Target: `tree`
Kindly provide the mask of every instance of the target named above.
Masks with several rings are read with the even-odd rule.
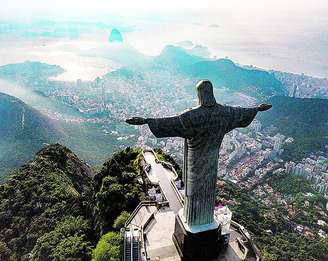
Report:
[[[97,244],[96,248],[93,250],[92,255],[92,261],[120,261],[123,253],[123,240],[122,236],[118,233],[114,232],[110,232],[101,237],[101,238]]]
[[[90,232],[90,227],[87,221],[86,221],[81,217],[76,217],[68,216],[62,221],[57,224],[54,230],[50,232],[45,234],[37,240],[36,244],[32,251],[32,261],[63,260],[89,260],[91,255],[92,244],[87,240],[87,236]]]
[[[3,261],[8,261],[12,260],[10,258],[12,253],[11,251],[4,242],[0,241],[0,260]]]
[[[73,235],[75,236],[70,236],[61,240],[55,248],[53,252],[50,257],[51,257],[51,260],[85,260],[85,261],[89,260],[91,252],[91,246],[90,242],[87,241],[84,235],[79,236],[77,235]]]
[[[114,228],[118,230],[122,228],[129,217],[130,215],[131,214],[126,211],[124,211],[115,219],[113,227]]]
[[[119,184],[117,178],[108,176],[103,179],[103,183],[100,190],[96,195],[97,202],[97,206],[99,210],[102,217],[106,217],[106,222],[105,227],[111,226],[113,224],[114,220],[125,207],[126,206],[126,202],[123,187],[123,185]]]
[[[143,173],[141,168],[139,165],[141,158],[141,150],[138,148],[128,148],[116,153],[115,153],[111,159],[106,162],[100,172],[95,175],[95,200],[96,206],[95,210],[96,216],[95,221],[95,225],[97,233],[100,236],[112,230],[115,220],[123,211],[132,212],[141,201],[146,199],[147,183],[145,181],[146,177]]]

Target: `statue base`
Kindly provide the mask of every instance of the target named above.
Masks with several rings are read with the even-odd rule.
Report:
[[[185,224],[182,220],[181,215],[177,214],[175,218],[175,228],[174,233],[172,238],[180,257],[182,261],[205,261],[215,259],[219,254],[221,248],[220,237],[220,227],[212,224],[208,226],[207,230],[202,229],[198,232],[194,232],[188,228],[185,227]]]

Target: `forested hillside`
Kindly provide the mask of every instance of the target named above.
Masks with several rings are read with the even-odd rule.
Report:
[[[58,260],[108,260],[109,257],[118,260],[122,250],[121,245],[121,237],[118,231],[123,225],[129,215],[128,211],[132,211],[144,197],[147,184],[146,178],[142,176],[139,165],[140,157],[140,150],[127,148],[117,153],[105,163],[102,170],[97,174],[95,180],[93,171],[72,152],[67,148],[58,144],[47,146],[36,154],[34,158],[14,173],[4,184],[0,185],[0,261],[19,260],[33,260],[37,261]]]
[[[90,229],[91,225],[88,220],[91,216],[93,202],[92,197],[93,193],[92,182],[93,175],[91,169],[77,158],[70,150],[59,145],[51,145],[38,152],[34,158],[23,166],[11,176],[7,182],[0,186],[0,240],[10,249],[13,258],[24,260],[28,260],[28,257],[38,239],[48,233],[52,231],[56,231],[56,226],[62,226],[57,222],[65,222],[64,219],[69,219],[68,223],[76,222],[84,226],[86,230]],[[84,242],[86,247],[91,245],[92,236],[88,235],[88,237],[70,238],[71,233],[64,233],[66,237],[55,239],[56,235],[52,232],[51,236],[52,240],[57,240],[53,247],[57,247],[64,240],[68,240],[67,244],[73,244],[75,240],[80,240]],[[38,253],[39,258],[34,260],[44,260],[45,256],[53,254],[49,247],[44,245],[47,249],[42,248],[40,251],[45,253]],[[77,251],[90,251],[86,248]]]
[[[59,139],[61,132],[60,128],[55,123],[39,112],[24,103],[18,99],[0,92],[0,152],[0,179],[8,170],[16,167],[28,160],[42,147],[44,143],[51,143],[55,142]]]
[[[73,149],[80,158],[93,165],[101,165],[113,151],[115,146],[120,142],[121,145],[124,141],[118,141],[115,136],[107,135],[102,129],[101,124],[85,122],[79,122],[67,120],[60,120],[53,116],[54,114],[47,116],[23,102],[19,99],[0,92],[0,182],[5,180],[10,172],[32,158],[34,154],[42,148],[45,144],[60,143]],[[66,107],[63,107],[64,112]]]
[[[272,126],[276,127],[278,132],[294,138],[294,142],[287,145],[283,154],[283,157],[288,160],[299,160],[307,156],[312,152],[327,151],[328,149],[328,99],[303,98],[295,98],[280,96],[274,96],[267,101],[273,105],[272,109],[265,113],[259,115],[259,118],[263,124],[263,127],[267,127]]]
[[[286,95],[287,91],[279,80],[277,80],[273,74],[268,72],[256,69],[247,69],[237,65],[228,59],[221,59],[213,61],[201,61],[185,67],[182,69],[184,74],[200,79],[210,79],[215,87],[220,88],[224,87],[233,92],[237,91],[256,98],[261,99],[275,95]]]

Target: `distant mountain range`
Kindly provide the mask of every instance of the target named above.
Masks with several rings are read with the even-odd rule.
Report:
[[[171,45],[169,45],[164,47],[160,54],[160,55],[154,57],[151,64],[153,67],[168,70],[177,70],[181,69],[186,66],[189,66],[198,62],[206,60],[206,58],[194,55],[190,53],[185,49],[184,48]]]
[[[11,64],[0,66],[0,78],[24,84],[26,86],[34,86],[43,85],[45,81],[47,81],[49,77],[53,77],[58,75],[64,72],[64,69],[57,65],[52,65],[35,61],[26,61],[22,63]]]
[[[89,163],[94,165],[101,164],[113,151],[116,146],[127,143],[126,142],[117,140],[115,136],[108,135],[102,131],[101,125],[84,122],[77,123],[51,119],[17,98],[0,92],[0,181],[7,178],[10,171],[21,166],[25,162],[31,158],[34,154],[44,146],[44,144],[59,142],[73,148],[79,156]]]
[[[288,91],[279,80],[275,78],[274,74],[263,70],[242,67],[234,63],[228,59],[220,59],[216,60],[206,57],[202,57],[195,55],[187,49],[177,46],[167,45],[158,56],[151,57],[147,57],[126,46],[115,47],[117,51],[113,52],[109,50],[104,56],[122,64],[124,66],[113,72],[106,74],[105,77],[114,77],[117,79],[126,80],[127,74],[130,79],[134,74],[138,75],[159,73],[169,71],[174,75],[195,81],[202,79],[207,79],[211,80],[215,88],[224,90],[230,93],[241,93],[255,98],[261,100],[276,95],[288,95]]]
[[[273,105],[272,109],[259,115],[259,118],[262,122],[264,127],[275,126],[278,131],[284,135],[293,137],[295,139],[293,143],[289,144],[285,149],[283,156],[287,159],[292,160],[299,160],[304,157],[309,155],[311,152],[328,151],[328,99],[304,98],[295,98],[279,96],[276,96],[271,98],[267,101]]]
[[[127,70],[130,75],[134,73],[141,75],[145,73],[158,73],[158,71],[170,71],[183,77],[196,80],[203,79],[207,79],[211,80],[215,87],[220,89],[224,89],[230,92],[239,92],[252,97],[259,99],[276,95],[288,95],[288,92],[281,82],[275,78],[274,74],[263,70],[245,68],[237,65],[228,59],[220,59],[216,60],[205,57],[194,55],[192,51],[178,46],[169,45],[163,48],[162,52],[158,56],[150,57],[144,55],[134,48],[124,43],[118,45],[114,44],[102,49],[91,50],[87,53],[81,53],[81,55],[90,56],[99,56],[114,61],[120,68],[114,73],[110,74],[118,78],[122,72],[125,79]],[[45,81],[50,77],[56,76],[64,72],[64,69],[59,66],[46,64],[38,62],[26,62],[18,64],[11,64],[0,67],[0,78],[22,83],[28,86],[33,86],[37,89],[41,89],[45,85]]]
[[[212,81],[215,88],[224,88],[228,91],[233,92],[239,92],[258,99],[262,99],[276,95],[288,95],[288,92],[281,82],[275,78],[274,74],[263,70],[245,68],[237,65],[228,59],[220,59],[216,60],[204,57],[196,56],[191,52],[184,48],[171,45],[167,45],[158,56],[153,57],[151,61],[145,61],[144,66],[145,70],[150,72],[159,70],[170,71],[174,73],[183,75],[184,77],[197,80],[202,79],[208,79]]]
[[[182,68],[182,72],[186,75],[199,79],[207,79],[211,80],[215,87],[218,88],[224,87],[231,91],[241,92],[256,98],[260,98],[269,97],[275,95],[287,95],[288,93],[280,81],[276,79],[274,75],[265,71],[254,69],[248,69],[238,66],[228,59],[218,59],[220,60],[206,61],[201,61]]]
[[[18,166],[22,164],[27,160],[42,147],[44,143],[49,143],[54,142],[61,136],[61,131],[55,123],[39,112],[16,98],[2,93],[0,93],[0,152],[0,179],[1,177],[1,172]]]

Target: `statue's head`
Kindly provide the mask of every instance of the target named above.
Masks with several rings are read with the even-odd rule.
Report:
[[[196,86],[199,100],[199,105],[207,107],[215,106],[216,102],[213,92],[213,88],[212,83],[208,80],[202,80],[198,82]]]

